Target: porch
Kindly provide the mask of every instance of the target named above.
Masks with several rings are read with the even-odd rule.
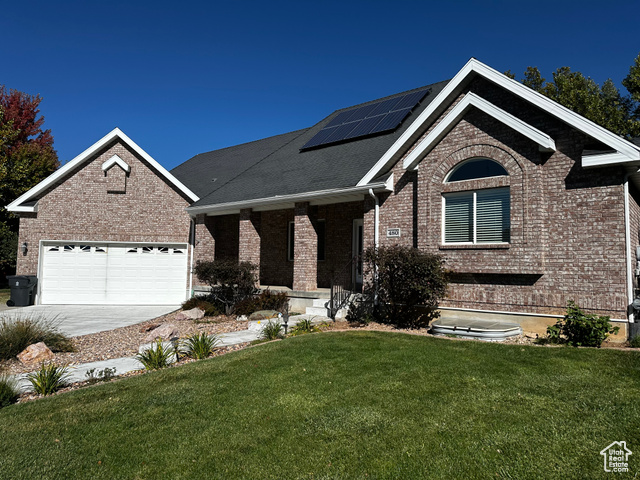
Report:
[[[355,257],[360,257],[367,243],[365,223],[365,200],[333,204],[312,205],[308,202],[296,202],[292,208],[282,208],[275,210],[243,209],[236,213],[197,215],[195,225],[194,262],[199,260],[228,259],[250,262],[258,266],[257,273],[260,288],[268,288],[273,291],[286,291],[290,297],[292,309],[304,312],[305,308],[313,305],[314,300],[324,299],[329,301],[331,284],[347,288],[355,284],[362,285],[362,265],[351,260]],[[195,290],[199,290],[198,281],[194,278]]]

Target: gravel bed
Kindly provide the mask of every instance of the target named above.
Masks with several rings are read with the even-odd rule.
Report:
[[[244,330],[248,328],[248,321],[239,321],[232,317],[223,316],[215,317],[206,317],[197,322],[193,320],[175,320],[176,315],[180,312],[173,312],[158,318],[133,325],[112,330],[86,335],[71,338],[75,351],[55,353],[54,363],[65,365],[73,365],[118,358],[135,356],[140,345],[147,343],[144,339],[152,329],[164,323],[172,323],[178,328],[180,337],[186,337],[194,333],[204,332],[210,334],[218,334]],[[25,366],[15,359],[5,362],[0,362],[0,369],[10,374],[26,373],[34,370],[33,366]]]

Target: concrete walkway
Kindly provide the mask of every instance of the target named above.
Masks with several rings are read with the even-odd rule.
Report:
[[[150,305],[146,306],[120,305],[116,306],[110,305],[35,305],[26,307],[11,308],[0,312],[0,317],[11,318],[24,318],[30,316],[34,316],[52,320],[57,323],[59,330],[69,336],[80,336],[132,325],[156,318],[179,309],[180,305],[168,306]]]
[[[144,366],[134,357],[124,357],[121,358],[76,365],[69,367],[68,382],[73,383],[87,380],[86,374],[89,370],[94,369],[96,374],[101,370],[108,368],[116,368],[115,375],[118,376],[132,371],[143,370]],[[247,330],[225,333],[218,335],[220,341],[218,345],[223,346],[230,346],[253,341],[259,338],[263,327],[267,320],[263,320],[259,322],[255,321],[249,322],[249,327]],[[314,324],[322,323],[331,319],[314,315],[298,315],[290,318],[288,325],[289,330],[302,319],[311,319]],[[27,392],[33,390],[31,383],[27,380],[27,374],[21,374],[15,376],[21,392]]]

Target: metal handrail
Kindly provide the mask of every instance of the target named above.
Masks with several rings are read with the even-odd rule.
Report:
[[[359,260],[359,256],[356,255],[352,257],[348,263],[339,272],[334,274],[331,281],[329,311],[329,315],[334,321],[338,311],[346,304],[346,303],[355,289],[355,282],[353,276],[353,264]],[[345,286],[344,278],[348,279]]]

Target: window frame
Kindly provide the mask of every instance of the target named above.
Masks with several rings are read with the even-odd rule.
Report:
[[[511,192],[510,186],[502,186],[500,187],[483,189],[483,188],[442,193],[442,217],[441,240],[442,245],[448,246],[465,245],[477,245],[481,246],[490,245],[509,245],[511,242]],[[508,219],[509,229],[509,241],[478,242],[477,237],[478,229],[477,202],[478,192],[486,192],[506,189],[508,193],[507,197],[509,201],[509,215]],[[471,213],[472,229],[472,241],[454,242],[446,242],[446,211],[447,197],[468,195],[472,195],[473,208]]]
[[[484,156],[477,156],[463,160],[452,166],[442,181],[443,189],[441,193],[442,200],[441,221],[441,246],[474,246],[509,245],[512,241],[511,209],[512,205],[510,178],[509,172],[502,163],[492,158]],[[447,241],[447,203],[457,196],[465,198],[470,196],[471,208],[469,212],[468,225],[471,231],[470,240],[460,241]],[[499,220],[499,224],[503,227],[502,232],[494,232],[486,229],[483,223],[478,224],[478,198],[480,193],[489,194],[488,202],[492,201],[492,193],[497,195],[496,199],[502,202],[508,202],[506,212],[509,215],[505,217],[505,207],[499,210],[502,216]],[[450,181],[451,177],[468,163],[482,161],[495,163],[505,174],[489,176],[481,176]],[[508,241],[478,241],[478,230],[486,237],[499,236],[499,238],[508,238]],[[467,215],[464,210],[450,210],[449,217],[450,228],[455,215],[460,215],[462,219]],[[481,211],[481,217],[488,220],[486,226],[493,227],[493,220],[497,222],[499,217],[486,217],[487,210]],[[461,228],[461,234],[454,235],[460,237],[469,236],[465,229]],[[469,205],[469,198],[461,201],[461,205]],[[481,203],[489,209],[494,208],[490,203]],[[508,234],[506,230],[503,225],[508,225]],[[457,232],[449,232],[451,237]]]

